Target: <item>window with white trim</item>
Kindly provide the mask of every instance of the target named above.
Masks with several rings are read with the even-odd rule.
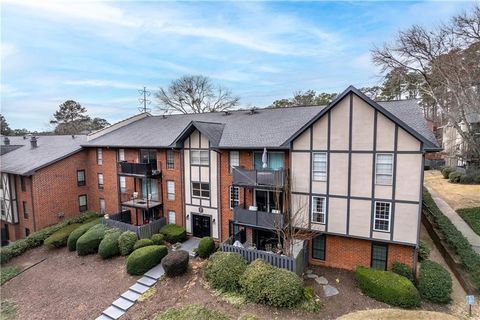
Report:
[[[85,170],[77,170],[77,186],[84,186],[86,185]]]
[[[229,200],[230,205],[230,209],[232,209],[238,206],[239,204],[239,187],[231,186],[229,188],[230,202]]]
[[[125,149],[119,149],[118,153],[119,161],[125,161]]]
[[[97,148],[96,155],[97,164],[100,165],[104,164],[103,163],[103,149],[101,148]]]
[[[174,155],[173,150],[169,149],[166,153],[166,158],[167,162],[166,165],[167,169],[174,169]]]
[[[175,224],[176,220],[175,221],[176,217],[175,211],[170,210],[168,213],[168,223],[171,224]]]
[[[196,197],[209,198],[210,196],[210,185],[209,183],[193,182],[192,183],[192,195]]]
[[[232,172],[233,167],[239,166],[240,164],[239,151],[230,151],[229,157],[230,167],[230,172]]]
[[[324,224],[326,223],[326,199],[325,197],[313,196],[312,199],[312,206],[311,221],[314,222]]]
[[[126,191],[126,178],[125,176],[121,176],[119,177],[120,185],[120,189],[121,193],[125,193]]]
[[[84,212],[87,211],[88,207],[87,206],[87,195],[81,195],[78,197],[79,203],[79,210],[80,212]]]
[[[312,154],[313,158],[312,175],[312,179],[315,181],[326,181],[327,179],[327,154],[323,152],[321,153],[314,153]]]
[[[209,150],[191,150],[191,165],[209,165]]]
[[[100,209],[100,213],[104,214],[106,211],[106,206],[105,199],[101,198],[99,200]]]
[[[385,202],[377,201],[375,202],[374,225],[374,230],[377,231],[381,231],[388,232],[390,231],[391,209],[391,203],[389,202]]]
[[[97,175],[98,179],[98,188],[101,190],[105,189],[104,188],[104,177],[102,173],[98,173]]]
[[[383,185],[392,185],[393,175],[393,154],[376,154],[376,176],[375,178],[376,184]]]
[[[167,199],[170,200],[175,200],[175,185],[174,181],[167,181]]]

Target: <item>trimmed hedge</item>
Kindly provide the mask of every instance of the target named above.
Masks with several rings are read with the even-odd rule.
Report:
[[[468,208],[460,209],[456,210],[457,212],[471,228],[474,232],[480,235],[480,207],[475,207],[473,208]]]
[[[98,254],[104,259],[105,259],[112,257],[117,256],[121,253],[120,252],[118,241],[119,238],[122,233],[122,231],[118,229],[111,229],[107,230],[104,237],[100,243],[98,249]]]
[[[430,252],[430,249],[424,241],[420,240],[418,252],[418,255],[419,261],[427,260],[429,256]]]
[[[209,256],[215,252],[215,245],[214,241],[212,237],[203,237],[200,241],[198,247],[197,252],[200,257],[204,259],[209,257]]]
[[[134,246],[133,249],[134,251],[142,247],[144,247],[154,245],[153,241],[149,239],[140,239],[136,241]]]
[[[243,292],[248,300],[257,303],[261,303],[272,306],[279,307],[285,307],[290,308],[295,306],[304,299],[304,290],[302,280],[294,273],[287,270],[274,267],[262,260],[257,259],[248,266],[240,279],[240,283]]]
[[[76,249],[76,245],[79,238],[91,228],[96,225],[100,223],[100,219],[96,219],[94,220],[84,224],[76,229],[72,232],[70,234],[67,240],[67,246],[70,252],[71,251],[75,251]]]
[[[247,268],[247,263],[240,254],[236,253],[217,251],[208,259],[204,269],[204,275],[206,279],[213,288],[228,291],[238,291],[240,288],[239,280]]]
[[[92,227],[79,238],[76,244],[77,254],[80,256],[86,255],[97,252],[100,243],[103,239],[105,235],[107,228],[102,224],[98,224]]]
[[[456,169],[452,167],[443,167],[441,170],[441,172],[443,176],[444,179],[448,179],[450,174],[451,173],[456,171]]]
[[[154,245],[163,245],[165,241],[164,240],[165,238],[163,234],[154,234],[151,238],[152,241]]]
[[[413,269],[405,264],[395,261],[394,261],[392,266],[392,270],[391,271],[404,277],[408,279],[413,283],[414,283],[414,278],[412,270]]]
[[[165,274],[169,277],[174,277],[182,275],[186,273],[188,268],[189,258],[189,252],[182,250],[176,250],[178,251],[173,251],[169,253],[162,259],[161,263],[165,271]]]
[[[132,275],[141,275],[158,264],[159,264],[162,258],[166,256],[168,252],[167,247],[163,246],[151,245],[152,246],[143,247],[136,250],[131,253],[127,260],[127,272]]]
[[[466,175],[462,172],[456,171],[450,173],[448,178],[451,183],[459,183],[462,177]]]
[[[442,304],[446,304],[451,301],[452,285],[452,280],[448,271],[439,264],[429,260],[427,260],[421,263],[420,268],[418,284],[418,289],[422,298],[423,298],[432,302]]]
[[[124,256],[128,255],[133,252],[134,248],[133,250],[135,244],[138,239],[137,234],[131,231],[126,231],[121,234],[121,235],[118,240],[120,253],[123,257]]]
[[[187,237],[185,228],[182,227],[175,224],[167,224],[160,229],[160,234],[164,234],[165,240],[171,244],[174,244],[178,242],[182,242],[185,241]]]
[[[405,308],[412,308],[420,306],[420,296],[413,283],[406,278],[393,272],[383,271],[363,267],[359,266],[356,271],[356,279],[358,285],[364,294],[379,301],[384,302],[393,306],[397,306]]]
[[[426,210],[425,213],[430,216],[433,220],[446,243],[450,246],[460,259],[462,263],[463,268],[470,274],[471,278],[478,289],[480,289],[480,255],[473,250],[469,242],[444,214],[439,209],[428,191],[424,187],[423,197],[423,201],[430,210]]]
[[[44,245],[50,248],[60,248],[66,246],[69,235],[76,229],[82,225],[80,224],[71,224],[66,226],[54,233],[50,236],[44,240]]]

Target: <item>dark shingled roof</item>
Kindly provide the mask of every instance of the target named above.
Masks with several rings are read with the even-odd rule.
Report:
[[[53,135],[51,136],[37,136],[37,147],[32,149],[30,142],[30,136],[25,139],[21,136],[9,137],[11,146],[19,146],[14,150],[0,156],[1,166],[1,172],[10,173],[24,175],[31,175],[37,170],[53,163],[77,152],[83,148],[80,146],[86,142],[86,135],[77,135],[73,139],[71,135]],[[3,137],[0,141],[3,145]],[[2,145],[3,148],[8,146]]]

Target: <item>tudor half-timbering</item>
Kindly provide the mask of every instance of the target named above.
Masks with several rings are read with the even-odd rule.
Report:
[[[397,115],[406,111],[401,108],[395,111],[393,103],[375,103],[354,88],[349,88],[317,116],[299,133],[291,141],[291,185],[292,213],[295,217],[298,227],[315,232],[311,239],[310,262],[352,269],[359,265],[370,265],[386,269],[396,260],[412,266],[415,262],[415,248],[418,243],[420,223],[421,191],[423,180],[423,154],[430,149],[436,149],[435,145],[403,122]]]

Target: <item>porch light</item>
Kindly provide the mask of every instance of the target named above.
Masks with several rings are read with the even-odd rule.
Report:
[[[188,219],[189,221],[190,216],[188,213],[186,216],[187,221]]]
[[[214,223],[216,223],[216,219],[214,218],[213,217],[212,223],[216,224]]]

